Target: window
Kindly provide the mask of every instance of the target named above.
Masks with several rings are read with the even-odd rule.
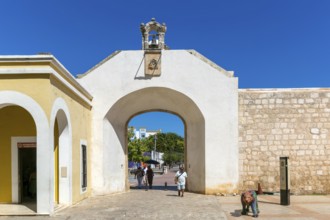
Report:
[[[87,187],[87,146],[83,144],[81,146],[81,182],[82,190],[85,191]]]

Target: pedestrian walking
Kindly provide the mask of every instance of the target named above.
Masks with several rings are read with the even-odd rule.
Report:
[[[178,196],[179,196],[183,197],[184,195],[185,186],[186,182],[186,178],[188,177],[186,172],[185,172],[183,167],[180,167],[179,172],[178,170],[176,174],[175,175],[175,182],[177,185],[178,192]]]
[[[147,177],[149,188],[149,189],[153,189],[152,188],[153,181],[154,173],[150,165],[148,167],[147,173]]]
[[[135,171],[135,178],[137,179],[138,183],[138,188],[141,189],[142,181],[144,174],[144,172],[141,167],[137,167],[139,168]]]

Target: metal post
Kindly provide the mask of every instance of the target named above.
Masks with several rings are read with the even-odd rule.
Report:
[[[154,158],[152,159],[157,160],[156,157],[156,146],[157,138],[157,134],[155,134],[154,137],[154,144],[155,142],[154,147]]]
[[[283,205],[290,205],[290,178],[288,166],[288,161],[289,157],[280,157],[280,204]]]

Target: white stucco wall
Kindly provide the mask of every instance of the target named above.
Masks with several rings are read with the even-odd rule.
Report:
[[[146,78],[144,74],[144,65],[143,61],[144,51],[123,51],[112,57],[103,61],[88,73],[78,80],[93,96],[92,125],[92,163],[93,169],[92,185],[94,194],[104,194],[121,191],[128,189],[127,180],[126,134],[127,130],[126,126],[131,117],[142,112],[160,110],[168,111],[177,114],[184,120],[186,128],[186,166],[189,177],[189,190],[208,194],[221,191],[227,192],[235,190],[238,180],[238,83],[237,79],[221,68],[215,68],[202,57],[196,56],[185,50],[163,50],[161,63],[162,73],[160,77]]]

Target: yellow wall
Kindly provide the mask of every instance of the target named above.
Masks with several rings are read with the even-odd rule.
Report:
[[[64,99],[69,109],[70,113],[72,129],[72,199],[73,203],[76,203],[90,195],[91,175],[90,148],[90,136],[91,128],[90,123],[91,117],[91,106],[87,103],[70,89],[61,81],[57,79],[53,76],[48,74],[20,74],[18,75],[0,75],[0,90],[8,90],[20,92],[29,96],[35,100],[43,109],[48,119],[48,123],[50,123],[50,116],[54,101],[59,97]],[[86,193],[81,194],[80,172],[80,140],[87,140],[88,159],[87,163],[88,175],[88,187]],[[3,201],[9,202],[11,199],[11,194],[9,189],[11,180],[10,173],[10,157],[8,156],[4,160],[6,163],[6,171],[7,173],[4,181],[0,180],[0,202]],[[8,150],[7,147],[8,143],[7,142],[4,148],[0,144],[0,162],[2,163],[1,155],[8,155]],[[6,184],[5,188],[7,193],[3,194],[1,184]],[[0,124],[0,129],[6,128]],[[33,135],[36,135],[35,128],[34,129]],[[54,134],[54,131],[50,131],[50,134]],[[54,167],[59,165],[53,164]]]
[[[83,199],[88,197],[90,195],[91,173],[90,151],[91,146],[89,145],[90,141],[90,132],[91,128],[90,121],[91,120],[90,109],[87,105],[80,100],[78,98],[75,94],[70,93],[68,89],[63,86],[58,80],[51,78],[52,90],[54,101],[58,97],[63,98],[67,104],[70,112],[72,131],[72,187],[73,193],[72,198],[73,204]],[[81,194],[81,187],[80,176],[81,172],[80,165],[81,158],[80,157],[80,140],[87,140],[88,159],[87,163],[88,177],[87,189],[86,193]]]
[[[0,160],[1,164],[0,169],[1,176],[0,181],[0,203],[10,203],[12,198],[11,175],[11,136],[36,136],[36,128],[33,119],[29,113],[24,109],[20,107],[16,106],[8,106],[0,109]]]
[[[52,105],[52,100],[50,99],[51,91],[49,75],[44,75],[38,74],[40,75],[33,75],[33,77],[28,75],[16,75],[12,76],[4,75],[0,75],[0,91],[4,90],[8,90],[20,92],[27,95],[31,97],[42,107],[46,114],[49,119]]]

